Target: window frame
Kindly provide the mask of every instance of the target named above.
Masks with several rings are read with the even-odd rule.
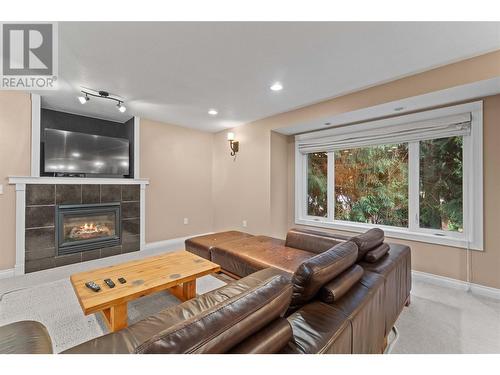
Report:
[[[484,250],[483,237],[483,130],[482,101],[469,103],[406,115],[397,117],[402,124],[422,120],[435,118],[467,112],[471,112],[471,135],[463,137],[463,233],[419,227],[419,151],[419,141],[408,142],[408,228],[369,224],[338,220],[334,219],[335,206],[334,185],[334,152],[327,152],[328,156],[327,216],[325,218],[307,215],[307,154],[300,153],[298,147],[301,140],[308,139],[315,133],[318,137],[335,135],[335,128],[325,130],[313,133],[308,133],[297,135],[295,145],[295,224],[313,226],[353,232],[363,232],[370,228],[377,227],[383,229],[388,237],[450,246],[475,250]],[[377,140],[373,145],[392,142],[388,136],[386,140]],[[367,127],[381,120],[362,123]]]

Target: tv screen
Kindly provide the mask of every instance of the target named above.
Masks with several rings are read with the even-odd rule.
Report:
[[[108,175],[119,175],[124,176],[129,174],[129,143],[128,139],[96,135],[46,128],[44,134],[45,138],[44,153],[44,169],[46,173],[65,174],[85,174]]]

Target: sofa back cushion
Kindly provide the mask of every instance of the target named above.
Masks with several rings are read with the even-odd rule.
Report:
[[[340,235],[336,235],[323,232],[304,229],[293,228],[287,232],[285,246],[299,249],[319,254],[346,240],[347,237]]]
[[[289,278],[279,274],[275,274],[264,280],[257,285],[210,308],[185,320],[171,326],[153,336],[135,349],[135,353],[224,353],[251,335],[257,332],[274,320],[283,316],[289,304],[292,293],[292,289]]]
[[[364,257],[363,260],[369,263],[375,263],[379,261],[381,259],[389,252],[390,248],[390,246],[386,243],[382,243],[382,244],[367,252]]]
[[[358,257],[357,261],[361,261],[363,259],[367,252],[381,245],[384,241],[384,231],[378,228],[373,228],[364,233],[357,236],[351,238],[350,241],[353,241],[358,247]]]
[[[307,260],[302,263],[292,277],[293,291],[290,308],[294,309],[304,304],[313,298],[321,288],[324,285],[354,264],[357,258],[358,251],[357,246],[354,242],[349,241],[338,244],[330,249]]]
[[[364,272],[363,268],[359,265],[355,264],[341,274],[337,277],[326,284],[320,289],[319,297],[323,302],[331,304],[341,299],[362,277]]]

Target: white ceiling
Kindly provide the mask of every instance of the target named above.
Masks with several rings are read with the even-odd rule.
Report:
[[[44,107],[120,121],[128,120],[133,115],[207,131],[217,131],[266,117],[466,58],[500,49],[500,23],[425,23],[353,22],[221,23],[154,23],[110,22],[92,23],[59,23],[59,91],[41,93]],[[83,106],[76,100],[81,86],[99,90],[106,90],[126,99],[127,112],[121,115],[110,100],[94,99]],[[269,85],[279,80],[285,88],[280,92],[269,91]],[[207,114],[208,108],[215,108],[220,112],[215,118]]]

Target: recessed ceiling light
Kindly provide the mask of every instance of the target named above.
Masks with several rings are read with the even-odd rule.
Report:
[[[72,156],[77,158],[81,156],[82,155],[78,152],[74,152],[71,154]]]
[[[283,88],[282,84],[278,82],[276,82],[269,88],[273,91],[281,91]]]
[[[208,114],[212,116],[216,116],[218,113],[219,112],[215,109],[210,109],[208,112]]]

